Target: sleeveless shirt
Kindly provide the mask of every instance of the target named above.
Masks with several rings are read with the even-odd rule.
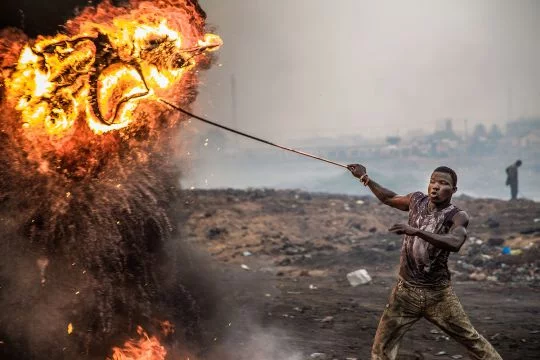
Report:
[[[450,274],[447,263],[450,252],[436,247],[421,238],[414,236],[404,235],[403,242],[401,249],[399,276],[406,281],[416,286],[435,287],[450,285]],[[440,234],[447,234],[452,226],[452,217],[461,210],[452,204],[441,210],[430,210],[428,206],[429,202],[429,197],[421,192],[416,192],[412,194],[409,206],[409,219],[408,224],[413,227],[429,232]]]

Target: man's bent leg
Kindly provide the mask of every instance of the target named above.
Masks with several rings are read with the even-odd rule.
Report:
[[[433,292],[426,310],[426,318],[446,332],[450,336],[458,342],[466,347],[472,359],[479,360],[502,360],[501,357],[489,342],[475,330],[464,310],[458,298],[451,287]]]
[[[371,356],[371,360],[393,360],[396,358],[401,340],[406,332],[414,323],[420,319],[420,305],[417,297],[413,290],[404,288],[400,281],[394,288],[379,323],[374,340]]]

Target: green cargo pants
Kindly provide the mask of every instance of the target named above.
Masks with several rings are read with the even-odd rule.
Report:
[[[372,350],[371,360],[392,360],[396,359],[400,343],[407,330],[416,322],[423,317],[439,327],[456,341],[466,347],[471,358],[477,360],[503,360],[490,343],[475,330],[463,309],[451,286],[436,289],[432,288],[416,287],[400,279],[392,292],[388,303],[380,320],[376,333]]]

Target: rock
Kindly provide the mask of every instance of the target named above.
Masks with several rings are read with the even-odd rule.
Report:
[[[397,249],[398,247],[394,241],[389,242],[386,246],[386,251],[393,251]]]
[[[495,219],[490,217],[490,218],[487,219],[486,224],[489,228],[498,228],[500,226],[500,222]]]
[[[315,277],[324,277],[328,276],[328,271],[326,270],[309,270],[308,272],[308,276]]]
[[[324,353],[319,353],[315,352],[317,353],[313,353],[310,355],[310,359],[326,360],[328,358],[326,354]]]
[[[481,255],[481,254],[475,256],[470,260],[473,266],[478,267],[482,267],[480,266],[484,265],[485,260],[484,259]]]
[[[472,280],[479,281],[483,281],[487,279],[487,275],[485,273],[481,272],[477,272],[470,274],[469,277]]]
[[[525,228],[527,229],[520,230],[520,234],[525,235],[531,234],[538,233],[540,232],[540,228]]]
[[[475,266],[468,263],[464,261],[458,260],[457,265],[462,269],[467,271],[472,272],[476,270],[476,268]]]
[[[487,244],[491,246],[501,246],[504,244],[505,238],[493,237],[488,239]]]
[[[292,262],[293,261],[289,258],[283,258],[285,259],[275,261],[277,262],[274,263],[279,266],[287,266],[291,264]]]
[[[375,233],[377,230],[377,228],[375,227],[371,227],[369,230],[370,233]]]
[[[299,198],[299,199],[309,201],[311,201],[313,198],[311,194],[307,192],[302,192],[298,194]]]
[[[439,356],[445,355],[448,353],[445,351],[440,351],[434,355]]]
[[[346,275],[347,279],[351,285],[353,287],[369,283],[372,279],[367,270],[363,269],[359,269]]]
[[[214,228],[210,228],[207,232],[207,238],[210,239],[215,239],[223,235],[228,233],[227,229],[218,227],[212,227]]]
[[[361,229],[362,231],[362,224],[358,222],[354,222],[350,224],[351,227],[355,229],[360,231]]]
[[[451,358],[454,359],[462,359],[463,357],[463,355],[462,355],[456,354],[458,355],[452,355]]]

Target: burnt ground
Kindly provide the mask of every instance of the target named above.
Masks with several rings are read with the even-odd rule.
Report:
[[[183,237],[193,247],[202,251],[207,258],[205,267],[212,268],[216,284],[221,290],[219,321],[213,322],[208,331],[216,333],[216,343],[222,341],[226,348],[236,347],[236,359],[369,359],[371,343],[381,314],[395,280],[399,258],[400,237],[389,234],[386,230],[393,223],[407,221],[407,214],[382,205],[374,198],[257,189],[245,191],[233,190],[195,190],[184,193],[180,211]],[[524,200],[509,202],[500,200],[459,197],[453,202],[471,215],[468,240],[458,254],[452,254],[449,261],[455,289],[477,330],[490,340],[505,360],[540,359],[540,256],[540,203]],[[421,319],[405,337],[401,349],[401,359],[468,359],[463,348],[427,321]],[[373,280],[369,284],[351,287],[345,274],[361,268],[367,269]],[[275,349],[259,349],[253,343],[258,334],[265,334],[261,341],[269,340]],[[513,255],[502,255],[503,245],[515,250]]]

